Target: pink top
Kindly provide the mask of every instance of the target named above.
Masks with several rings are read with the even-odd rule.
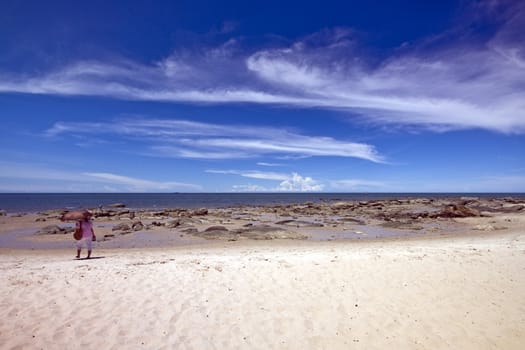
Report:
[[[92,222],[90,221],[79,221],[81,222],[77,222],[77,227],[79,224],[82,230],[82,238],[92,239],[93,235],[93,229]]]

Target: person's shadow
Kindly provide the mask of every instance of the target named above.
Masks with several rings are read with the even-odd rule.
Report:
[[[89,260],[102,259],[106,257],[102,256],[96,256],[98,257],[94,257],[86,258],[88,257],[80,258],[75,258],[72,260]]]

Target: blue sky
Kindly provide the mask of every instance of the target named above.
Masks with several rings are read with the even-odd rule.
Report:
[[[0,186],[0,192],[398,192],[525,192],[525,3],[521,1],[252,1],[83,1],[1,1],[0,6]]]

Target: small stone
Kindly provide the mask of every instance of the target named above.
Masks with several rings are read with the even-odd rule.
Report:
[[[124,223],[119,223],[121,224],[115,225],[112,229],[112,231],[131,231],[131,229],[129,225]]]

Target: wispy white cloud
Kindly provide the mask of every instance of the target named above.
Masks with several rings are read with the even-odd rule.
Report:
[[[79,172],[53,169],[48,167],[25,164],[6,162],[0,162],[0,189],[4,187],[6,191],[15,191],[28,192],[32,189],[37,192],[40,187],[43,191],[68,192],[151,192],[174,191],[200,191],[204,188],[201,185],[171,181],[163,182],[130,177],[118,174],[94,172]],[[29,184],[25,183],[30,180]]]
[[[447,45],[429,50],[415,44],[401,48],[380,62],[360,54],[351,31],[340,28],[303,38],[288,46],[254,51],[245,51],[237,40],[230,40],[221,46],[195,51],[178,49],[164,59],[148,65],[127,60],[117,60],[113,62],[87,61],[76,62],[38,76],[23,76],[0,72],[0,92],[15,92],[43,94],[102,96],[121,99],[205,103],[251,103],[335,109],[370,122],[417,126],[441,131],[468,128],[479,128],[506,133],[525,133],[525,50],[523,46],[525,7],[522,2],[503,2],[507,10],[501,11],[499,28],[493,36],[481,43],[469,44],[448,37]],[[477,5],[476,11],[495,12],[495,6]]]
[[[284,166],[284,164],[278,163],[274,163],[260,162],[255,163],[260,166],[271,167],[279,167]]]
[[[331,56],[329,51],[308,50],[301,49],[269,50],[256,53],[248,59],[248,67],[262,79],[274,86],[308,98],[309,103],[320,107],[350,110],[373,122],[380,123],[417,125],[438,129],[483,128],[508,133],[525,131],[525,115],[523,111],[525,104],[525,71],[514,59],[501,55],[501,51],[486,47],[467,50],[460,47],[425,56],[408,53],[388,59],[378,66],[372,69]]]
[[[202,190],[201,186],[192,184],[177,182],[165,182],[153,181],[130,177],[111,173],[84,173],[82,174],[95,180],[114,185],[124,185],[131,191],[137,192],[146,191],[170,191],[179,189],[194,190]]]
[[[206,170],[207,173],[237,175],[249,178],[268,180],[276,180],[281,181],[288,180],[291,176],[288,174],[269,172],[264,172],[252,170],[245,171],[235,170]]]
[[[372,145],[341,140],[323,136],[309,136],[286,130],[269,127],[258,127],[238,125],[222,125],[179,120],[137,119],[103,123],[57,123],[45,132],[45,136],[54,137],[61,135],[90,134],[96,133],[100,139],[105,134],[123,136],[147,142],[151,155],[166,157],[187,158],[216,159],[247,158],[266,155],[306,157],[317,156],[332,156],[360,158],[375,162],[383,162],[382,158]]]

